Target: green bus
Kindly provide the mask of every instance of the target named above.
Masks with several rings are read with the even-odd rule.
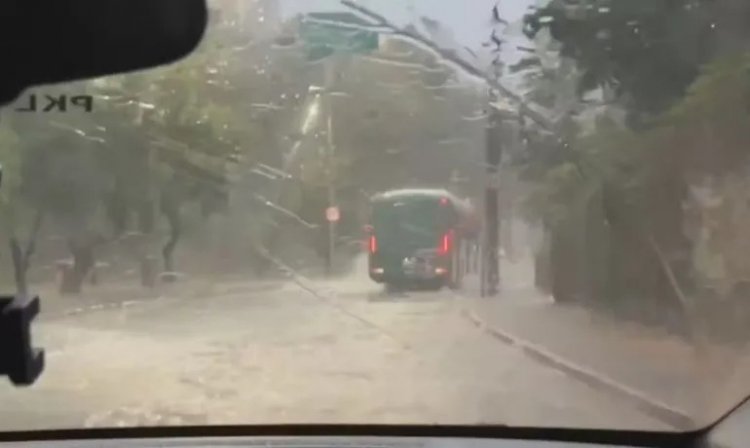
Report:
[[[370,198],[370,222],[368,228],[368,261],[369,276],[373,281],[387,285],[416,286],[438,289],[447,286],[454,288],[460,287],[465,273],[470,270],[472,255],[475,251],[478,234],[478,219],[473,207],[467,200],[463,200],[445,190],[437,189],[402,189],[380,193]]]

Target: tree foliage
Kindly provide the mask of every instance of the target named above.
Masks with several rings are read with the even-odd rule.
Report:
[[[695,0],[633,1],[581,1],[553,0],[546,6],[532,11],[525,19],[525,33],[540,45],[519,69],[526,72],[530,94],[558,105],[567,101],[550,86],[568,81],[573,72],[577,95],[568,101],[569,121],[578,125],[546,136],[531,129],[528,133],[528,152],[518,166],[532,186],[525,207],[532,217],[546,223],[558,255],[553,268],[566,272],[561,277],[580,278],[595,269],[584,261],[569,262],[592,247],[607,247],[609,261],[596,263],[607,268],[596,276],[608,279],[608,287],[595,292],[593,297],[622,298],[644,304],[649,301],[670,307],[680,303],[710,276],[722,278],[724,290],[731,290],[738,281],[742,257],[714,229],[728,229],[740,222],[723,212],[728,205],[706,205],[706,190],[732,198],[747,165],[747,81],[748,3],[736,1],[719,2]],[[571,290],[585,291],[592,278],[575,285],[566,284],[560,294],[569,297]],[[583,235],[571,246],[562,245],[559,235],[574,235]],[[557,54],[558,65],[544,60],[539,54]],[[560,72],[560,68],[573,63],[575,71]],[[620,111],[627,119],[619,121]],[[600,215],[607,226],[600,226]]]
[[[244,159],[252,159],[264,144],[259,137],[261,125],[250,118],[251,109],[243,107],[237,95],[247,95],[254,87],[245,84],[258,72],[251,62],[260,58],[248,57],[248,35],[239,31],[237,23],[225,19],[212,22],[211,36],[194,55],[173,66],[64,86],[95,95],[95,112],[40,115],[16,114],[3,121],[0,137],[6,180],[2,193],[3,223],[15,222],[9,216],[23,206],[49,216],[52,228],[66,239],[75,263],[70,287],[76,292],[95,262],[95,253],[101,245],[113,244],[134,232],[154,242],[165,226],[168,237],[163,249],[166,270],[174,268],[173,251],[184,231],[184,215],[187,204],[198,204],[204,216],[226,209],[232,168]],[[146,256],[155,251],[147,243],[140,255]],[[164,216],[164,226],[160,225],[159,214]],[[33,229],[31,221],[21,224]]]
[[[750,5],[740,0],[718,2],[707,0],[588,0],[584,1],[553,0],[546,6],[534,11],[525,18],[525,33],[532,38],[542,30],[547,30],[559,44],[561,57],[574,60],[581,71],[578,88],[581,94],[605,87],[610,88],[628,109],[632,124],[642,125],[678,101],[698,75],[701,67],[718,55],[734,52],[748,36],[748,13]]]

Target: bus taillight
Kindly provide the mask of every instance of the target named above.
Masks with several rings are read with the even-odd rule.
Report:
[[[368,248],[370,253],[373,254],[377,252],[377,240],[375,236],[376,235],[370,235],[369,240]]]
[[[438,251],[441,255],[445,255],[450,253],[453,241],[453,230],[452,230],[443,235],[440,246]]]

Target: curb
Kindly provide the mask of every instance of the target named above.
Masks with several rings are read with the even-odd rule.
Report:
[[[496,327],[488,326],[482,319],[478,317],[475,311],[463,305],[461,314],[480,330],[497,339],[507,344],[518,348],[531,358],[542,364],[560,371],[578,380],[592,388],[597,389],[629,401],[647,415],[669,425],[677,430],[686,431],[696,429],[697,423],[688,415],[682,411],[650,397],[603,374],[594,371],[565,359],[537,345],[519,338]]]
[[[133,306],[156,301],[163,299],[165,296],[160,295],[153,297],[121,300],[103,303],[96,303],[79,306],[68,309],[53,311],[48,314],[39,315],[42,320],[55,320],[63,318],[118,308],[127,308]]]
[[[144,296],[111,301],[102,303],[93,303],[61,310],[53,311],[40,317],[44,320],[53,320],[95,312],[120,308],[126,308],[147,303],[151,303],[169,298],[169,292],[165,292],[152,296]],[[252,292],[260,292],[273,290],[281,286],[282,281],[277,284],[263,284],[247,287],[235,287],[218,295],[222,296],[241,294]]]

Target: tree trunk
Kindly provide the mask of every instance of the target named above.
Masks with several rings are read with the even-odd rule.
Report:
[[[138,206],[137,217],[138,230],[141,235],[138,241],[138,261],[140,269],[140,275],[141,285],[146,288],[152,288],[156,286],[159,268],[159,262],[158,258],[152,255],[152,243],[154,235],[155,225],[155,215],[154,211],[155,207],[153,201],[145,201]]]
[[[19,296],[24,296],[28,293],[27,270],[28,266],[25,259],[24,260],[23,252],[18,241],[15,237],[10,237],[8,241],[14,270],[14,278],[16,287],[16,291]]]
[[[154,233],[155,227],[155,221],[154,202],[149,200],[141,204],[137,214],[138,220],[138,227],[139,231],[145,235]]]
[[[118,238],[126,232],[130,215],[130,210],[124,194],[122,191],[121,180],[117,179],[116,182],[115,191],[107,202],[107,212],[112,223],[114,231],[114,237]]]
[[[81,244],[70,242],[70,249],[73,256],[74,262],[72,269],[63,273],[63,277],[61,291],[64,294],[79,294],[82,290],[83,283],[94,265],[95,260],[94,255],[94,245],[85,243]]]
[[[14,235],[10,237],[8,242],[12,260],[14,272],[14,279],[16,287],[16,291],[19,296],[27,296],[29,289],[27,275],[31,258],[35,250],[37,237],[43,221],[43,216],[41,212],[37,212],[28,239],[27,245],[25,249],[22,248],[20,243]]]
[[[148,288],[152,288],[156,286],[157,277],[158,269],[158,261],[156,257],[146,256],[140,261],[141,281],[142,286]]]
[[[554,300],[558,303],[570,303],[575,301],[576,292],[575,289],[575,277],[576,262],[572,248],[572,243],[569,232],[565,232],[565,226],[569,225],[566,221],[565,223],[554,226],[551,233],[550,250],[550,277],[551,283],[550,287]]]
[[[170,228],[170,233],[169,238],[162,251],[165,272],[174,272],[174,251],[181,235],[181,220],[180,211],[178,206],[172,206],[163,208]]]
[[[551,238],[550,231],[545,225],[543,232],[542,241],[539,248],[534,255],[534,277],[535,287],[541,292],[547,294],[552,294],[551,281],[551,271],[550,267],[551,263]]]

